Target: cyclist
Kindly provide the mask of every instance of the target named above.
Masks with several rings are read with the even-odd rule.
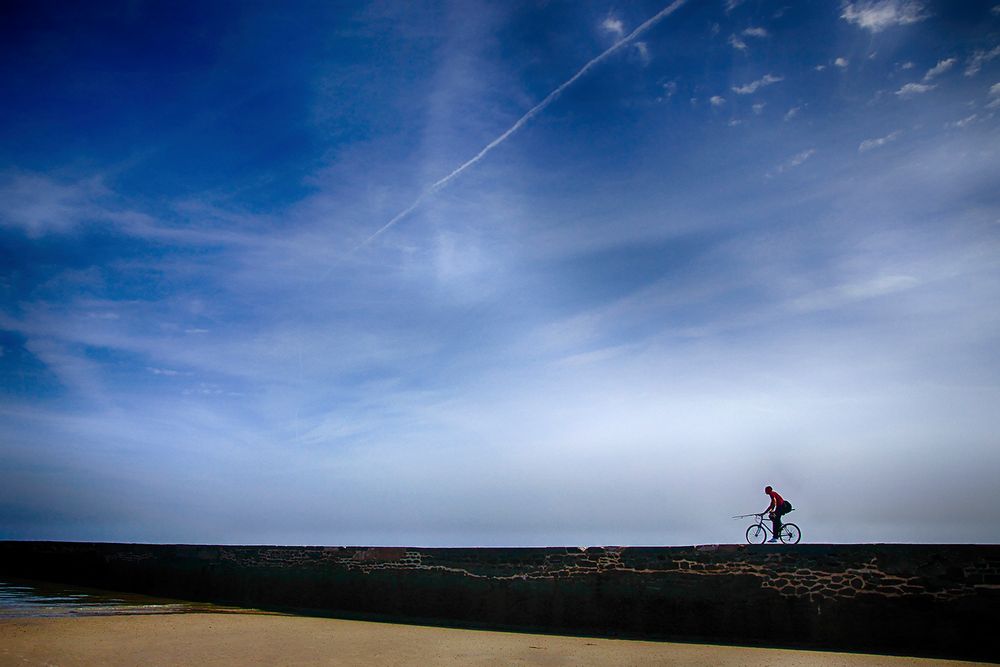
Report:
[[[778,542],[781,526],[781,516],[791,511],[791,504],[787,501],[770,486],[766,486],[764,491],[770,498],[770,505],[764,512],[769,514],[772,521],[773,533],[772,537],[768,542]]]

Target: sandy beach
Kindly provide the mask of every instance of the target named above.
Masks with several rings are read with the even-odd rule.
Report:
[[[106,616],[79,618],[21,618],[0,620],[0,664],[7,665],[428,665],[738,665],[748,667],[781,666],[896,667],[906,665],[969,665],[978,663],[838,653],[636,641],[469,630],[267,614],[195,613],[185,614]]]

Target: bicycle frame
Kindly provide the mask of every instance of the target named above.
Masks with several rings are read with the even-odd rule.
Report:
[[[788,522],[780,522],[781,527],[777,536],[765,521],[763,513],[753,513],[755,514],[740,515],[733,518],[740,518],[755,517],[758,521],[749,527],[746,532],[746,538],[748,543],[755,544],[762,544],[768,541],[768,535],[773,539],[776,537],[783,543],[790,544],[797,544],[801,538],[801,532],[796,524]]]
[[[773,537],[774,533],[772,528],[768,526],[764,519],[762,517],[755,526],[763,529],[767,535]]]

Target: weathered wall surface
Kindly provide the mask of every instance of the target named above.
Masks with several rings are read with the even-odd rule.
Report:
[[[327,613],[365,613],[383,617],[487,626],[678,639],[816,647],[1000,660],[1000,546],[950,545],[882,545],[716,546],[661,548],[497,548],[483,549],[141,545],[37,542],[1,542],[0,573],[174,597],[266,607],[309,609]]]

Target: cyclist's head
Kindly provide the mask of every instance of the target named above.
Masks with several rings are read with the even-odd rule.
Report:
[[[772,492],[772,487],[770,486],[766,486],[764,490],[765,493],[769,493],[768,494]]]

